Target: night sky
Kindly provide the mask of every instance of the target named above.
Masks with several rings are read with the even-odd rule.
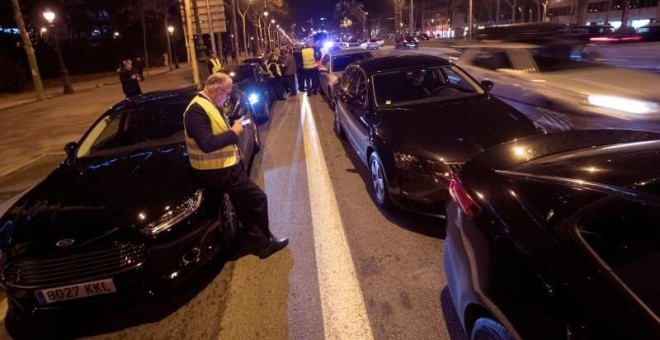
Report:
[[[296,21],[300,23],[306,20],[313,16],[316,20],[320,17],[326,17],[332,21],[334,18],[334,7],[337,2],[336,0],[287,0],[291,8],[294,9]],[[366,11],[374,14],[379,13],[383,13],[388,14],[393,11],[393,4],[391,4],[392,0],[361,0],[360,2],[364,4]],[[385,7],[390,4],[392,6]]]

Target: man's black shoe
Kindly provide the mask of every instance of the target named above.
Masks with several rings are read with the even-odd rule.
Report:
[[[259,251],[258,255],[260,259],[264,259],[268,257],[278,251],[284,248],[288,245],[288,240],[287,238],[283,238],[279,239],[273,237],[271,240],[270,244],[265,248],[260,251]]]

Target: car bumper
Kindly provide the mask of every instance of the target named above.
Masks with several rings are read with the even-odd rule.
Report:
[[[390,191],[390,195],[395,204],[402,208],[426,215],[435,216],[443,216],[445,212],[444,205],[449,198],[448,187],[448,183],[444,180],[433,177],[435,176],[403,172],[399,172],[396,176]]]
[[[165,292],[174,287],[203,265],[219,251],[217,245],[217,233],[212,232],[211,221],[203,221],[210,224],[198,227],[193,231],[169,241],[144,247],[144,257],[138,262],[123,270],[105,274],[101,273],[96,275],[70,281],[50,282],[46,284],[24,285],[8,284],[6,288],[9,302],[9,312],[15,320],[20,321],[30,320],[34,318],[46,318],[59,315],[58,313],[78,310],[93,305],[102,305],[107,306],[125,303],[131,299],[145,298]],[[45,303],[37,297],[37,291],[105,279],[111,279],[116,289],[116,292],[50,303]]]

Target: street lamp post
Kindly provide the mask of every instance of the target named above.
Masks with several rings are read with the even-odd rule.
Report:
[[[167,41],[168,53],[168,57],[169,69],[172,70],[174,69],[172,53],[172,36],[174,29],[173,25],[172,27],[170,24],[167,28],[168,33],[167,37],[168,37]]]
[[[170,55],[172,60],[174,64],[174,69],[179,69],[178,56],[176,50],[173,46],[174,43],[173,40],[174,27],[170,25],[169,27],[168,25],[168,30],[170,38],[169,41],[169,47],[168,45]]]
[[[58,57],[60,73],[63,86],[63,94],[71,94],[75,92],[71,85],[67,69],[64,62],[60,47],[59,40],[54,27],[55,13],[47,9],[43,14],[43,16],[47,21],[53,33],[54,46],[56,53]]]

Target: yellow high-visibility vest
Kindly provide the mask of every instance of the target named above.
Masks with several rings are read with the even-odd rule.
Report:
[[[185,116],[189,109],[194,104],[200,104],[210,119],[213,136],[217,136],[229,130],[230,128],[226,120],[221,116],[222,114],[215,105],[201,95],[197,95],[188,105],[184,113],[184,123],[185,139],[188,151],[189,159],[192,167],[199,170],[222,169],[238,164],[240,158],[237,145],[233,144],[218,150],[207,153],[203,152],[197,144],[194,138],[189,137],[185,125]]]
[[[302,58],[303,68],[306,69],[311,69],[316,67],[316,62],[314,56],[314,51],[312,48],[306,47],[308,48],[303,48],[301,52],[302,54]]]
[[[271,78],[277,77],[281,77],[282,74],[281,71],[279,64],[276,62],[271,62],[267,64],[267,69],[269,74]],[[273,65],[273,63],[276,67],[276,74],[273,74],[271,70],[271,65]]]
[[[219,59],[215,58],[217,59],[210,59],[211,62],[213,66],[212,65],[212,69],[213,73],[219,72],[221,69],[221,64],[219,60]]]

